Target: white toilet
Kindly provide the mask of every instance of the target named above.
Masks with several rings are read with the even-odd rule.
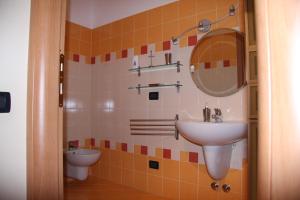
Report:
[[[97,161],[100,157],[100,153],[101,154],[99,150],[83,149],[77,149],[73,150],[69,150],[64,152],[65,160],[66,160],[65,173],[66,176],[69,177],[79,180],[85,180],[88,176],[88,167],[93,164],[97,162]]]

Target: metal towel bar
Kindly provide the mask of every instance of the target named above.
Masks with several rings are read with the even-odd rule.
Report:
[[[149,121],[156,122],[161,122],[166,121],[175,122],[175,120],[173,119],[131,119],[130,122],[151,122]]]
[[[130,125],[131,135],[151,135],[156,136],[160,135],[161,136],[174,136],[177,141],[179,137],[179,135],[178,131],[176,127],[176,122],[178,119],[178,115],[176,115],[174,119],[131,119],[130,121]]]

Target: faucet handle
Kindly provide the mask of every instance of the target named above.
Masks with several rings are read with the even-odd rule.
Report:
[[[221,109],[219,108],[215,108],[214,111],[215,111],[215,115],[221,116],[222,114]]]

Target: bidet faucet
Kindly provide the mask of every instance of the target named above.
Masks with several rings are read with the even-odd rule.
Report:
[[[215,114],[212,115],[212,118],[216,121],[214,122],[219,123],[223,121],[222,118],[222,114],[221,109],[217,108],[214,109],[215,113]]]

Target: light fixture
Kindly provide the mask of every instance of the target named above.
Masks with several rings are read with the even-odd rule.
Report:
[[[236,5],[232,5],[229,7],[228,14],[214,21],[213,22],[207,19],[204,19],[199,21],[198,25],[197,25],[186,30],[182,32],[182,33],[175,37],[171,37],[173,38],[171,39],[173,44],[176,45],[178,44],[179,39],[187,33],[195,29],[198,29],[199,32],[205,33],[211,30],[211,25],[218,23],[222,21],[231,16],[234,16],[236,13],[237,8],[238,10],[238,4]]]

